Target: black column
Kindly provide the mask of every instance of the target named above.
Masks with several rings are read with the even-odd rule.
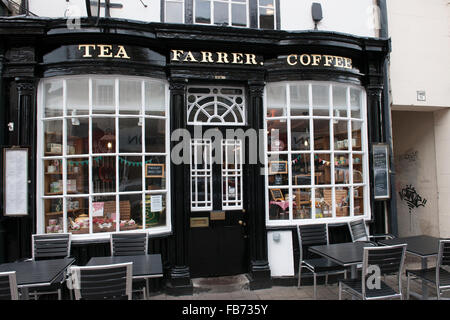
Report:
[[[170,241],[170,260],[171,266],[167,287],[171,294],[192,294],[193,288],[190,277],[189,260],[189,210],[189,164],[175,164],[171,160],[171,203],[173,236]],[[170,81],[170,121],[171,133],[177,129],[185,128],[186,120],[186,111],[185,102],[187,79],[173,78]],[[179,142],[173,141],[171,144],[171,150]]]
[[[267,251],[267,234],[265,224],[265,190],[264,165],[259,162],[263,160],[260,158],[257,164],[251,164],[249,165],[248,216],[249,247],[250,251],[250,289],[259,289],[271,287],[270,267],[269,267]],[[263,98],[264,82],[249,82],[249,101],[248,108],[249,126],[257,131],[259,139],[258,149],[261,153],[264,148],[264,144],[263,136],[258,133],[264,128],[263,121],[264,117],[263,112]]]

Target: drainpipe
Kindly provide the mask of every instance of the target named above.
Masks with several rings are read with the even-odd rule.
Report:
[[[3,44],[0,44],[0,146],[5,145],[5,138],[4,131],[6,126],[5,121],[5,100],[4,91],[3,84],[4,86],[3,79],[3,71],[4,55],[4,51]],[[0,199],[0,263],[4,263],[6,261],[5,246],[5,234],[6,232],[3,226],[3,203]],[[3,172],[4,171],[0,170],[0,184],[3,180]]]
[[[390,79],[389,72],[389,55],[387,55],[384,64],[384,68],[383,103],[385,107],[383,109],[384,129],[383,127],[384,135],[384,141],[389,145],[390,157],[389,161],[391,170],[390,177],[391,199],[385,202],[386,222],[386,232],[390,233],[398,237],[397,206],[395,188],[395,174],[394,157],[392,135],[392,124],[391,117],[389,79]],[[380,10],[380,33],[379,37],[385,39],[389,39],[387,5],[386,0],[377,0],[377,4]]]

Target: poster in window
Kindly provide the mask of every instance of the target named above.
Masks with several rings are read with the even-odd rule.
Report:
[[[4,216],[19,216],[28,215],[28,148],[11,147],[13,148],[3,148],[3,178]]]
[[[146,178],[164,178],[165,165],[163,164],[146,164],[146,168],[145,172],[146,174]]]
[[[372,152],[373,158],[374,187],[374,198],[377,200],[389,199],[390,197],[389,167],[389,150],[387,144],[374,144]]]
[[[286,161],[269,161],[269,174],[287,174],[288,172],[288,162]]]

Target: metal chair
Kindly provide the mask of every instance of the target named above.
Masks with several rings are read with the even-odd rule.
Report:
[[[18,290],[17,285],[16,274],[15,270],[10,272],[4,272],[0,273],[0,300],[18,300],[19,298]]]
[[[32,260],[54,259],[70,257],[71,241],[71,233],[59,233],[57,234],[52,234],[32,235]],[[66,280],[65,275],[61,275],[55,283],[55,285],[30,292],[30,296],[34,296],[36,301],[39,295],[53,294],[58,294],[58,300],[62,300],[62,294],[61,289],[62,285]]]
[[[112,233],[110,238],[111,250],[111,256],[124,256],[139,255],[143,255],[147,254],[148,250],[148,234],[145,232],[140,232],[136,233]],[[143,280],[137,280],[133,281],[135,287],[142,287],[142,289],[134,290],[132,292],[142,292],[145,301],[149,294],[149,282],[147,278],[144,285]]]
[[[376,245],[376,239],[391,239],[394,237],[393,236],[389,234],[385,234],[369,235],[367,231],[366,226],[364,219],[360,218],[362,219],[359,219],[348,222],[349,229],[352,240],[352,242],[358,241],[362,241],[371,242]]]
[[[309,225],[297,226],[299,246],[299,253],[298,288],[301,286],[302,267],[307,269],[313,274],[314,300],[317,296],[317,276],[326,276],[325,283],[328,284],[328,274],[344,274],[345,279],[347,276],[347,272],[345,268],[325,258],[308,258],[307,254],[305,255],[303,251],[304,247],[319,245],[329,245],[328,229],[326,224],[317,224],[313,225]]]
[[[76,300],[112,300],[120,300],[124,299],[128,300],[132,300],[132,262],[98,266],[86,266],[82,267],[78,266],[73,266],[70,268],[71,280],[71,284],[74,291]]]
[[[425,281],[426,284],[435,287],[438,301],[441,297],[441,293],[450,290],[450,272],[442,268],[450,265],[450,240],[440,240],[439,247],[438,255],[436,263],[436,267],[432,268],[415,270],[406,270],[407,280],[407,297],[409,300],[410,294],[410,280],[420,280]]]
[[[400,245],[376,247],[365,247],[364,250],[362,270],[362,275],[360,279],[354,279],[344,280],[339,282],[339,300],[342,300],[342,292],[346,292],[355,297],[365,300],[371,300],[393,298],[399,298],[403,300],[402,291],[402,286],[401,282],[407,244],[400,244]],[[381,276],[392,275],[397,273],[398,287],[398,292],[381,280]],[[375,272],[372,276],[373,270]]]

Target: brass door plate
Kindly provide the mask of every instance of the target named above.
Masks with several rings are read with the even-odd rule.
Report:
[[[207,217],[197,217],[195,218],[190,218],[190,226],[191,228],[204,227],[208,227],[209,225],[209,218]]]
[[[213,220],[225,220],[225,211],[211,211],[210,215],[210,219]]]

